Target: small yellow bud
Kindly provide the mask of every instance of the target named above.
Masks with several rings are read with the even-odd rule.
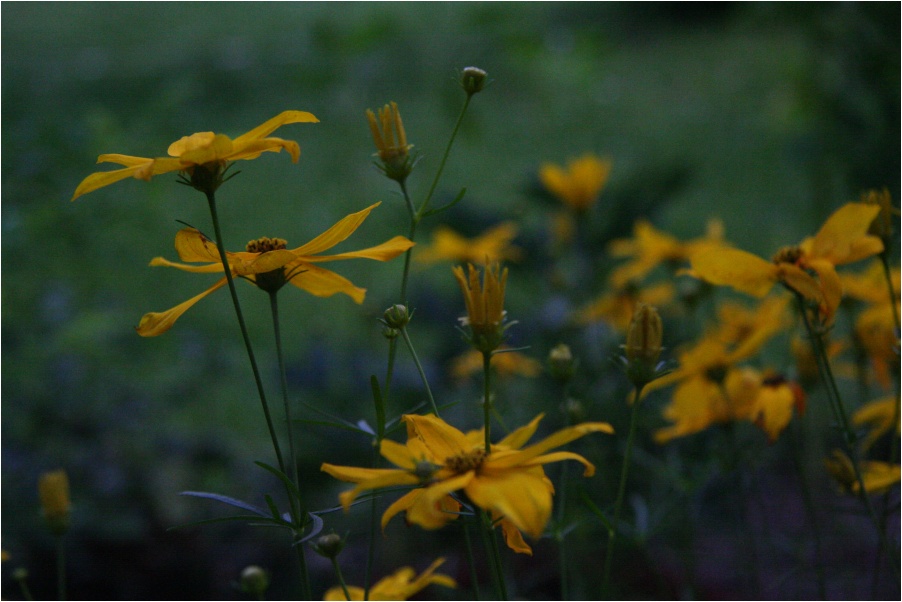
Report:
[[[662,351],[663,328],[661,319],[654,307],[641,303],[634,314],[628,329],[626,343],[624,347],[628,375],[635,386],[640,387],[652,381],[657,375],[657,364]]]
[[[56,535],[62,535],[68,530],[70,509],[69,484],[66,472],[62,469],[45,473],[40,476],[38,483],[39,498],[44,516],[52,532]]]
[[[483,90],[487,79],[487,74],[484,70],[471,66],[463,69],[460,80],[462,87],[469,97]]]

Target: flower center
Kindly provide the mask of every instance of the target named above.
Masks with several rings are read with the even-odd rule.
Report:
[[[480,448],[460,454],[445,459],[445,467],[455,473],[459,474],[474,470],[480,467],[484,461],[487,455],[484,449]]]
[[[784,263],[797,264],[803,254],[801,248],[797,246],[788,246],[780,249],[774,256],[772,260],[774,264]]]
[[[253,253],[262,253],[270,251],[283,249],[287,248],[287,243],[286,239],[263,237],[258,239],[248,242],[246,246],[246,251]]]

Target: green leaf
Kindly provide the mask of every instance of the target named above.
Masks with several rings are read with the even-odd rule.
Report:
[[[464,186],[460,191],[453,201],[441,207],[429,210],[424,213],[420,216],[421,218],[431,216],[440,213],[449,209],[455,205],[462,200],[466,193],[466,189]]]
[[[217,501],[239,508],[253,512],[260,516],[267,517],[269,516],[263,509],[238,499],[223,495],[209,492],[183,491],[179,495],[209,499]]]

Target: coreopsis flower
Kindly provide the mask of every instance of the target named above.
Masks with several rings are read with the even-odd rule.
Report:
[[[69,482],[66,472],[61,469],[44,473],[39,477],[38,484],[39,499],[43,514],[51,531],[56,535],[62,535],[68,530],[71,504],[69,493]]]
[[[485,262],[516,261],[522,257],[522,250],[510,243],[518,234],[518,227],[512,222],[504,222],[471,239],[465,238],[447,226],[439,226],[433,231],[431,244],[418,249],[414,259],[422,263],[434,263],[444,261],[463,261],[484,266]]]
[[[866,492],[872,495],[882,493],[900,481],[900,465],[879,461],[860,461],[859,468]],[[855,474],[854,466],[851,459],[843,452],[839,450],[834,450],[829,458],[825,459],[826,468],[844,492],[860,493],[861,486]]]
[[[659,307],[667,304],[675,297],[675,287],[669,281],[641,288],[629,285],[604,294],[577,311],[572,318],[578,324],[583,325],[603,320],[612,326],[617,332],[625,333],[638,306],[642,303]]]
[[[379,202],[359,212],[348,215],[326,231],[307,243],[294,249],[287,249],[286,240],[266,237],[249,242],[245,252],[227,252],[227,260],[233,275],[242,277],[267,292],[274,292],[289,283],[316,296],[328,297],[338,293],[346,294],[358,303],[362,303],[366,291],[338,274],[314,265],[323,262],[360,258],[387,261],[396,257],[415,244],[402,236],[397,236],[379,245],[362,250],[330,255],[320,254],[346,239],[356,230]],[[176,234],[175,246],[181,260],[189,264],[177,263],[158,257],[151,261],[150,266],[164,266],[197,273],[222,273],[223,266],[216,244],[194,228],[184,228]],[[222,277],[204,292],[166,311],[149,313],[142,317],[137,329],[140,336],[156,336],[168,330],[184,312],[208,295],[226,284],[226,277]]]
[[[871,448],[879,438],[894,429],[895,435],[898,436],[900,432],[900,414],[895,397],[887,397],[867,403],[855,411],[850,418],[855,427],[869,427],[868,431],[861,441],[861,448],[863,452]]]
[[[868,234],[869,227],[880,210],[879,206],[860,203],[848,203],[833,213],[814,237],[808,238],[798,245],[780,250],[770,262],[746,251],[730,248],[723,248],[714,253],[698,250],[691,255],[692,275],[715,285],[727,285],[741,292],[759,297],[765,296],[778,281],[791,290],[817,305],[820,319],[826,326],[831,324],[842,296],[842,286],[835,266],[852,263],[880,253],[884,245],[878,237]]]
[[[710,220],[707,225],[705,237],[683,241],[654,228],[647,220],[639,220],[634,224],[633,238],[613,240],[608,247],[608,252],[615,257],[628,257],[632,259],[613,270],[609,278],[610,283],[617,289],[625,288],[631,283],[639,282],[656,267],[665,262],[674,265],[683,263],[696,253],[709,253],[725,245],[723,241],[723,224],[718,220]]]
[[[505,288],[508,272],[507,268],[501,269],[498,263],[485,265],[481,284],[478,270],[472,264],[468,265],[469,273],[465,275],[462,267],[454,266],[453,271],[463,294],[468,315],[460,319],[462,325],[470,328],[469,341],[473,347],[484,353],[491,353],[502,344],[506,328],[511,324],[505,324],[506,314],[504,307]]]
[[[516,351],[509,351],[502,347],[493,354],[491,366],[499,376],[521,376],[530,378],[538,376],[542,369],[541,364],[536,360]],[[472,348],[452,361],[451,372],[455,378],[463,380],[483,370],[483,354]]]
[[[381,442],[380,454],[398,468],[382,469],[350,467],[322,464],[322,470],[338,479],[358,484],[354,488],[341,494],[340,500],[346,510],[361,492],[385,487],[409,485],[415,487],[388,508],[382,518],[383,528],[392,517],[405,510],[408,521],[428,529],[439,528],[455,518],[454,509],[460,505],[450,495],[462,493],[475,506],[491,512],[494,519],[502,519],[518,530],[536,538],[542,535],[551,513],[553,488],[542,467],[547,463],[574,459],[585,466],[584,476],[592,476],[596,467],[581,455],[564,451],[545,453],[594,432],[614,433],[608,423],[584,423],[563,429],[535,444],[524,447],[535,432],[543,415],[541,414],[526,426],[516,429],[485,452],[482,430],[465,434],[433,415],[404,415],[408,438],[406,446],[386,439]],[[512,534],[505,530],[506,539]]]
[[[315,123],[319,120],[310,113],[301,111],[285,111],[248,132],[234,139],[212,132],[198,132],[175,141],[168,148],[168,157],[148,158],[116,154],[103,154],[98,157],[97,163],[115,163],[125,167],[121,169],[94,173],[85,178],[76,189],[72,199],[130,177],[148,181],[154,176],[175,171],[183,172],[192,185],[205,192],[214,190],[220,183],[225,168],[230,161],[255,159],[266,151],[279,152],[283,149],[289,153],[296,164],[301,151],[297,142],[268,136],[282,125],[294,123]]]
[[[439,558],[417,577],[412,567],[403,567],[390,576],[384,578],[373,585],[369,591],[369,600],[380,601],[402,601],[407,600],[431,584],[435,584],[451,588],[456,588],[456,581],[448,575],[435,573],[438,567],[445,562],[445,558]],[[323,599],[327,601],[338,601],[347,600],[344,589],[339,585],[328,590]],[[348,586],[347,591],[350,596],[350,600],[360,601],[364,600],[365,589],[355,586]]]
[[[551,163],[545,163],[540,167],[539,174],[540,179],[545,188],[576,213],[585,213],[596,203],[601,192],[608,180],[611,169],[611,161],[591,154],[587,154],[578,158],[570,160],[565,168]]]
[[[875,260],[863,273],[844,273],[840,276],[845,295],[868,304],[856,317],[854,327],[855,341],[865,353],[873,369],[876,381],[884,388],[890,388],[892,381],[891,370],[899,367],[899,334],[896,328],[896,317],[899,311],[899,269],[892,269],[890,278],[894,290],[891,298],[886,279],[881,262]],[[895,311],[890,302],[892,297],[896,306]]]
[[[664,417],[675,424],[655,431],[654,438],[659,443],[665,443],[675,438],[691,435],[706,429],[712,425],[738,421],[750,421],[763,430],[771,442],[775,441],[791,420],[794,411],[800,414],[804,412],[805,397],[800,387],[777,375],[767,375],[748,367],[730,367],[717,383],[699,380],[681,387],[674,392],[673,401],[664,409]]]
[[[402,183],[411,172],[414,162],[410,154],[413,145],[408,144],[406,134],[401,116],[396,103],[392,102],[378,110],[378,116],[371,110],[367,108],[366,115],[381,164],[378,166],[389,178]]]

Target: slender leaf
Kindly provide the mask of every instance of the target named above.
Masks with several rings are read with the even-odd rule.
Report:
[[[426,217],[434,215],[440,213],[449,209],[455,205],[463,199],[466,193],[466,188],[462,188],[454,200],[447,204],[441,207],[429,210],[423,213],[421,217]]]
[[[239,508],[253,512],[260,516],[266,517],[270,516],[264,510],[258,507],[240,500],[227,496],[219,494],[207,492],[187,491],[183,491],[179,495],[209,499],[217,501]]]

